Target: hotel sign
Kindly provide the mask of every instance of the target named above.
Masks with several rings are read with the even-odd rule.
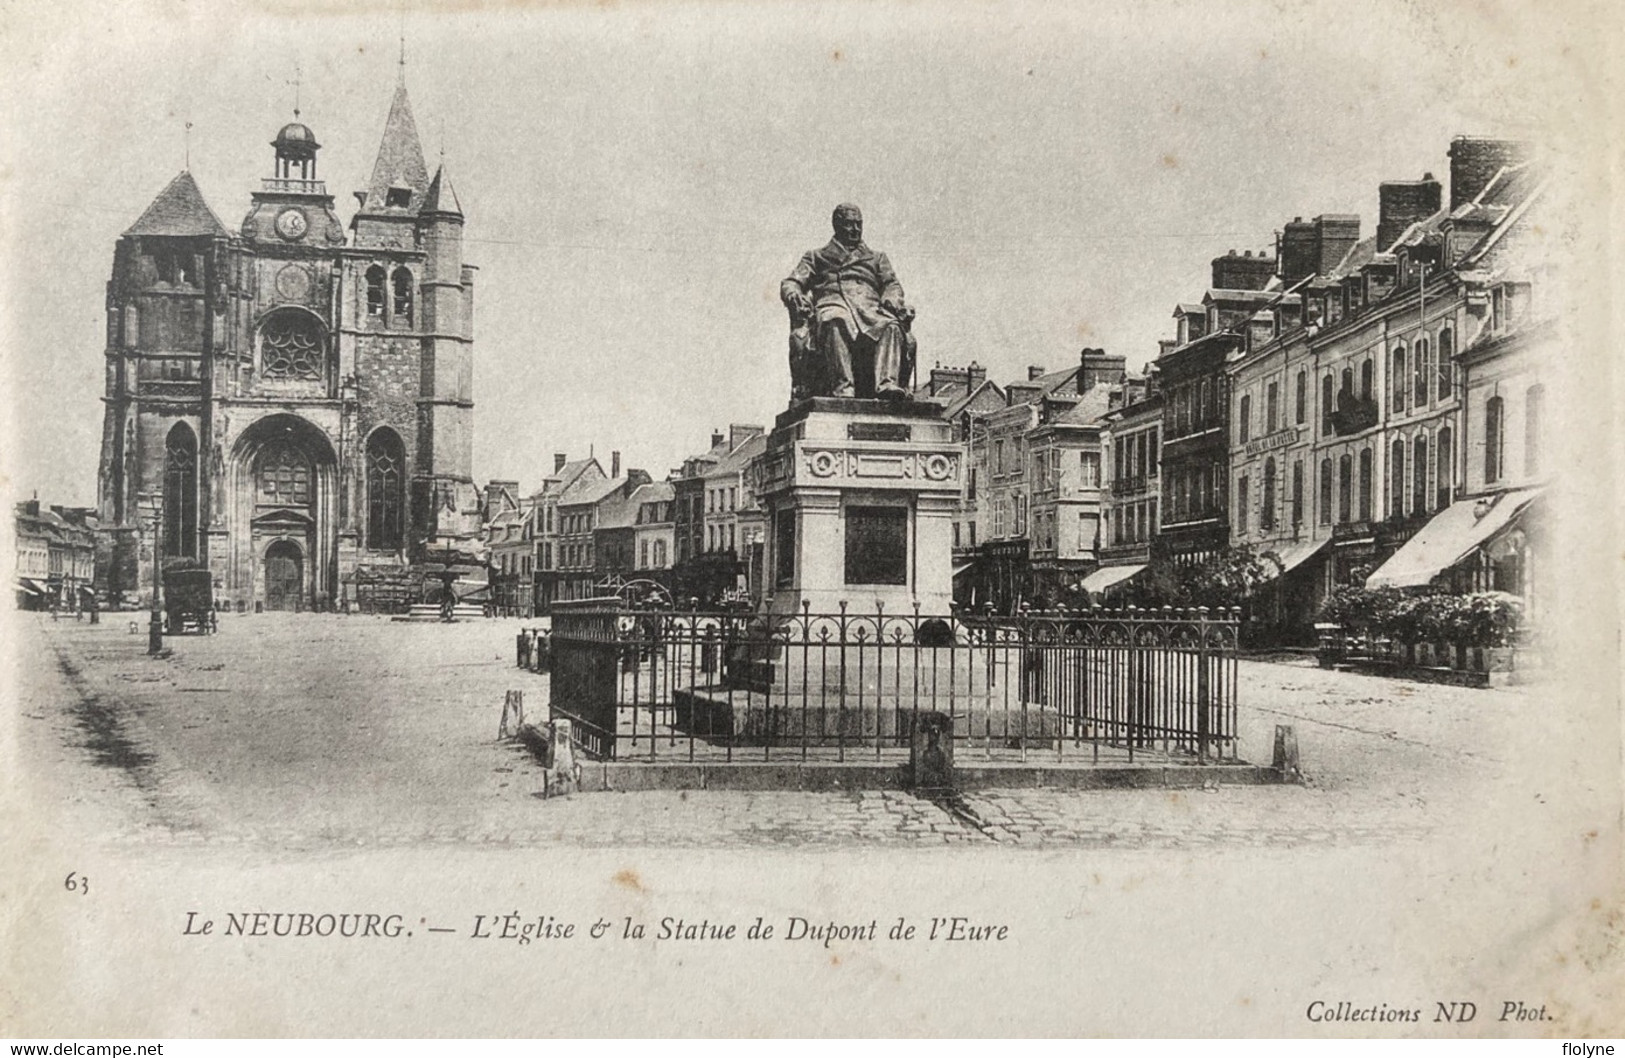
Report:
[[[1251,456],[1265,453],[1290,446],[1298,440],[1299,430],[1295,427],[1289,427],[1272,434],[1249,441],[1245,444],[1244,449],[1245,454]]]

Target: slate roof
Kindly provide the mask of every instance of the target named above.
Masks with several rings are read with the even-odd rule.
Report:
[[[409,187],[413,193],[406,211],[415,213],[423,207],[426,192],[430,182],[404,82],[397,85],[373,170],[362,212],[401,212],[386,207],[387,191],[394,185]]]
[[[462,216],[461,206],[443,162],[437,169],[425,195],[422,212],[442,212]]]
[[[572,506],[598,503],[618,489],[623,487],[629,481],[626,476],[615,478],[608,478],[589,481],[578,481],[568,487],[560,498],[560,506]]]
[[[1107,411],[1111,410],[1110,395],[1113,390],[1120,390],[1121,387],[1102,385],[1092,387],[1070,408],[1051,421],[1056,424],[1079,425],[1100,423]]]
[[[158,195],[135,223],[123,234],[130,235],[189,236],[227,236],[228,232],[208,205],[191,174],[183,169]]]
[[[705,472],[702,476],[707,479],[729,476],[740,472],[750,460],[765,451],[767,436],[758,434],[750,437],[725,457],[713,468]]]

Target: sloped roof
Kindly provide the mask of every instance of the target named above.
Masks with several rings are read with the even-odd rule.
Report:
[[[405,85],[403,80],[397,86],[387,119],[362,212],[386,211],[387,193],[392,186],[403,186],[411,189],[412,195],[407,212],[416,212],[422,208],[426,191],[430,182]]]
[[[1056,417],[1053,422],[1057,424],[1080,425],[1099,423],[1110,408],[1110,394],[1115,388],[1120,391],[1121,387],[1098,385],[1092,387],[1070,408]]]
[[[766,436],[757,434],[744,441],[724,458],[713,468],[702,475],[706,479],[727,476],[739,473],[750,460],[765,451],[766,443]]]
[[[227,231],[207,203],[191,174],[184,169],[164,188],[132,226],[126,231],[125,235],[194,236],[227,236]]]
[[[596,527],[602,529],[628,528],[635,524],[639,504],[633,500],[632,496],[617,496],[600,503]]]
[[[565,490],[559,501],[561,506],[569,506],[598,503],[618,489],[622,488],[629,480],[626,476],[615,478],[596,479],[591,481],[577,481]]]
[[[438,168],[427,190],[421,212],[442,212],[462,216],[462,208],[443,162]]]
[[[984,380],[973,390],[947,403],[943,412],[943,418],[951,419],[957,416],[985,390],[990,388],[1003,400],[1003,390],[990,380]]]
[[[640,506],[645,503],[662,502],[667,502],[675,499],[675,490],[670,482],[662,481],[647,483],[639,486],[632,494],[632,499],[635,504]]]
[[[532,499],[561,493],[569,488],[588,467],[596,463],[595,457],[566,462],[561,469],[545,477],[541,488],[531,495]]]

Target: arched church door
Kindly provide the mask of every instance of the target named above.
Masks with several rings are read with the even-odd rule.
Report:
[[[268,547],[265,559],[265,604],[267,610],[302,610],[303,588],[303,564],[301,551],[297,545],[289,541],[278,541]]]

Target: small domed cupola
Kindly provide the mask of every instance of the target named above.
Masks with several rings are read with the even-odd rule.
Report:
[[[315,159],[320,146],[310,128],[296,120],[284,126],[271,143],[276,153],[276,177],[282,179],[315,180],[316,176]]]

